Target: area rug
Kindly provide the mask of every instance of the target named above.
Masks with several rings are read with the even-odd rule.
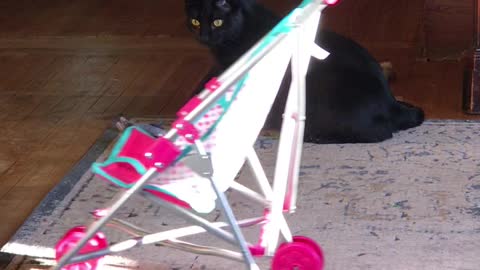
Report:
[[[300,175],[299,201],[297,212],[286,217],[294,234],[308,236],[315,239],[323,248],[326,258],[326,269],[336,270],[373,269],[454,269],[475,270],[480,267],[480,123],[465,121],[429,121],[420,127],[395,134],[394,138],[379,144],[319,145],[305,144]],[[86,224],[90,221],[88,211],[103,207],[119,191],[94,177],[86,168],[87,161],[83,166],[84,171],[78,179],[70,180],[67,191],[61,196],[48,196],[39,208],[1,251],[32,256],[53,257],[52,247],[65,231],[74,226]],[[104,259],[105,269],[244,269],[242,264],[219,258],[193,255],[179,251],[151,246],[145,246]],[[161,231],[187,225],[172,213],[137,195],[116,216],[153,231]],[[276,138],[262,136],[255,146],[268,177],[272,177],[277,146]],[[238,218],[251,217],[261,213],[261,206],[235,193],[228,193],[229,199]],[[223,247],[228,247],[209,234],[202,234],[184,239],[203,244],[217,244]],[[252,187],[249,170],[243,169],[238,181]],[[107,229],[105,233],[113,243],[125,238],[123,235]],[[222,220],[221,214],[217,211],[206,216],[209,220]],[[257,230],[246,230],[246,238],[255,240]],[[269,260],[260,260],[260,265],[268,269]],[[109,147],[97,159],[103,159]]]

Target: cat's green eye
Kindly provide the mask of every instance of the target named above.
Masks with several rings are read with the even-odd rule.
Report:
[[[198,20],[194,19],[192,19],[191,22],[192,25],[196,27],[199,27],[200,26],[200,22]]]
[[[223,24],[223,20],[219,19],[213,21],[213,25],[216,27],[221,27]]]

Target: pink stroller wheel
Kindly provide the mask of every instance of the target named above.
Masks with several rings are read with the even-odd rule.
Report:
[[[321,257],[322,261],[323,262],[324,262],[324,257],[323,252],[321,248],[315,241],[310,238],[303,236],[294,236],[293,239],[294,242],[299,242],[307,244],[312,248],[316,250],[317,254]],[[323,265],[323,263],[321,264]]]
[[[58,243],[57,243],[55,248],[56,252],[56,261],[58,262],[70,249],[74,247],[76,243],[82,239],[85,235],[86,231],[86,227],[82,226],[77,226],[68,231]],[[104,249],[108,246],[107,240],[104,234],[99,232],[91,239],[83,247],[79,253],[82,254],[96,251]],[[75,264],[71,264],[66,266],[61,269],[65,270],[93,270],[97,268],[98,263],[101,258],[99,258]]]
[[[319,246],[312,240],[306,237],[300,236],[295,236],[292,243],[283,243],[276,252],[272,261],[272,270],[323,270],[324,262],[323,254]]]

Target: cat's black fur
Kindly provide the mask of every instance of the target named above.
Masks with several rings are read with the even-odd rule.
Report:
[[[367,143],[378,142],[391,138],[394,132],[418,126],[424,121],[424,114],[422,110],[409,104],[397,101],[393,96],[380,64],[362,47],[353,41],[335,33],[319,29],[315,42],[331,53],[326,60],[312,59],[307,76],[307,98],[305,132],[305,142],[322,143]],[[212,76],[226,69],[275,26],[282,19],[253,0],[185,0],[185,9],[187,16],[187,25],[201,43],[209,47],[216,60],[218,65],[208,76]],[[280,128],[282,114],[290,79],[288,71],[284,82],[267,121],[266,128]],[[217,19],[223,20],[222,27],[213,27],[212,22]],[[191,22],[192,18],[200,21],[200,27],[194,27]]]

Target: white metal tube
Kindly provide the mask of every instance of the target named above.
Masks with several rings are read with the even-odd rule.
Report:
[[[232,189],[256,201],[266,206],[270,205],[270,201],[269,201],[264,197],[260,194],[237,182],[233,182],[230,187]]]
[[[247,161],[256,180],[262,192],[263,193],[267,200],[271,201],[273,194],[272,189],[269,182],[264,170],[256,153],[254,148],[250,148],[252,149],[247,153]]]

